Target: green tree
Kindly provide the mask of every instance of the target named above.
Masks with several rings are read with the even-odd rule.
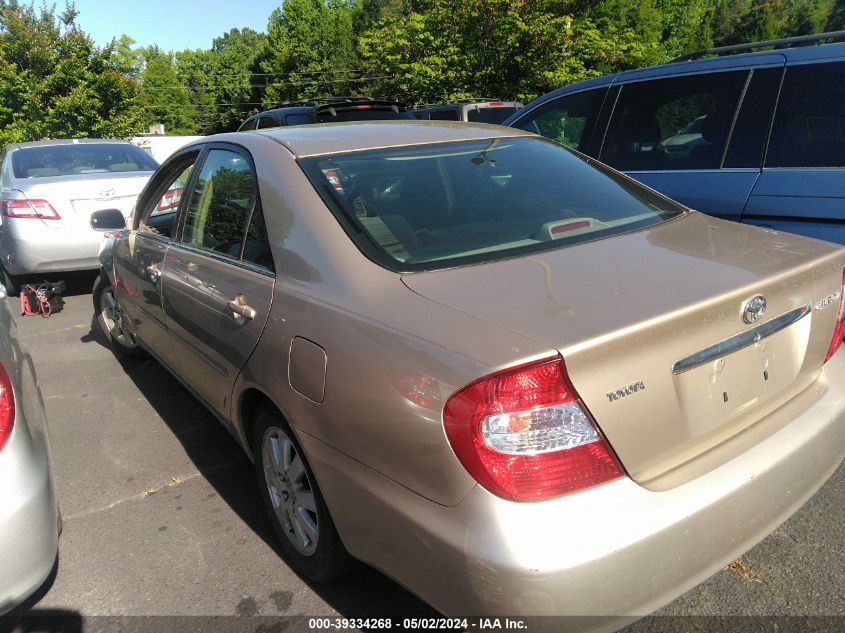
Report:
[[[187,87],[179,81],[172,53],[162,51],[155,46],[144,51],[145,64],[140,76],[143,88],[143,115],[145,124],[163,123],[167,134],[195,134],[198,130],[197,109],[191,98],[191,94]]]
[[[268,22],[268,45],[267,54],[261,65],[268,79],[263,101],[267,107],[285,100],[344,94],[357,91],[354,71],[358,65],[353,24],[353,4],[346,0],[287,0],[280,9],[273,10]]]
[[[75,22],[77,14],[72,5],[60,14],[43,4],[37,11],[32,5],[23,5],[15,0],[0,0],[0,146],[12,142],[46,138],[79,137],[128,137],[138,129],[140,121],[137,98],[139,87],[137,82],[127,74],[111,48],[99,49]]]

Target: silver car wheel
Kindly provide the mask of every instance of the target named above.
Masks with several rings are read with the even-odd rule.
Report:
[[[102,292],[100,296],[100,311],[103,323],[111,337],[121,346],[128,349],[133,349],[138,347],[138,343],[132,334],[126,326],[126,317],[116,297],[112,286],[107,286]]]
[[[269,497],[277,519],[289,541],[300,554],[310,556],[316,551],[319,538],[319,521],[316,501],[311,483],[300,453],[285,431],[277,427],[271,427],[265,432],[262,443],[262,464]]]

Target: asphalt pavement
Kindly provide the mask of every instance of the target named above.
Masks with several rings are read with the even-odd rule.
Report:
[[[143,619],[123,616],[205,616],[156,621],[158,630],[207,630],[213,621],[233,629],[235,623],[251,622],[255,631],[307,630],[307,617],[401,618],[437,615],[424,603],[381,573],[365,567],[346,581],[314,587],[289,570],[277,555],[274,536],[258,497],[253,468],[226,430],[154,360],[120,361],[110,352],[94,321],[90,287],[94,277],[81,276],[75,283],[64,310],[48,318],[19,317],[19,335],[34,361],[47,407],[58,496],[64,520],[57,571],[30,605],[32,614],[64,616],[63,623],[77,621],[76,630],[129,630]],[[845,625],[845,467],[840,467],[830,481],[792,518],[745,556],[646,620],[629,628],[631,632],[694,629],[695,616],[837,616],[823,621],[821,627]],[[732,619],[736,631],[751,620]]]

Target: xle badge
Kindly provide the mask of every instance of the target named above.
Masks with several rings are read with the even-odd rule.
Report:
[[[645,389],[645,385],[643,381],[638,381],[606,394],[610,403],[629,395],[636,393]]]

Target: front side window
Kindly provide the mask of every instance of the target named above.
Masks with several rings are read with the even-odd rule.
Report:
[[[544,136],[571,148],[583,151],[589,140],[589,135],[598,115],[606,89],[590,90],[562,97],[543,104],[518,120],[513,126]]]
[[[300,159],[300,163],[310,180],[351,237],[368,256],[390,269],[407,271],[434,269],[573,245],[653,225],[683,212],[683,207],[598,164],[545,139],[534,137],[516,137],[374,150]]]
[[[291,126],[307,124],[311,123],[311,119],[310,115],[306,114],[290,114],[285,116],[285,123],[287,126]]]
[[[252,212],[256,205],[257,193],[250,163],[245,156],[237,152],[220,149],[212,149],[208,153],[196,180],[187,209],[181,242],[236,258],[240,257],[246,231]]]
[[[152,157],[137,146],[126,143],[71,143],[59,145],[48,145],[37,147],[27,147],[16,150],[12,155],[12,165],[15,178],[34,178],[68,176],[94,173],[149,172],[153,171],[159,166]]]
[[[198,154],[196,150],[176,160],[156,176],[157,182],[153,195],[144,204],[139,216],[139,231],[158,234],[169,238],[173,237],[173,230],[180,206]]]
[[[619,170],[660,170],[715,169],[721,166],[724,149],[729,135],[740,96],[749,72],[741,71],[687,76],[625,84],[614,110],[602,151],[601,160]]]
[[[773,126],[766,162],[766,167],[845,167],[845,62],[795,66],[787,68]]]

